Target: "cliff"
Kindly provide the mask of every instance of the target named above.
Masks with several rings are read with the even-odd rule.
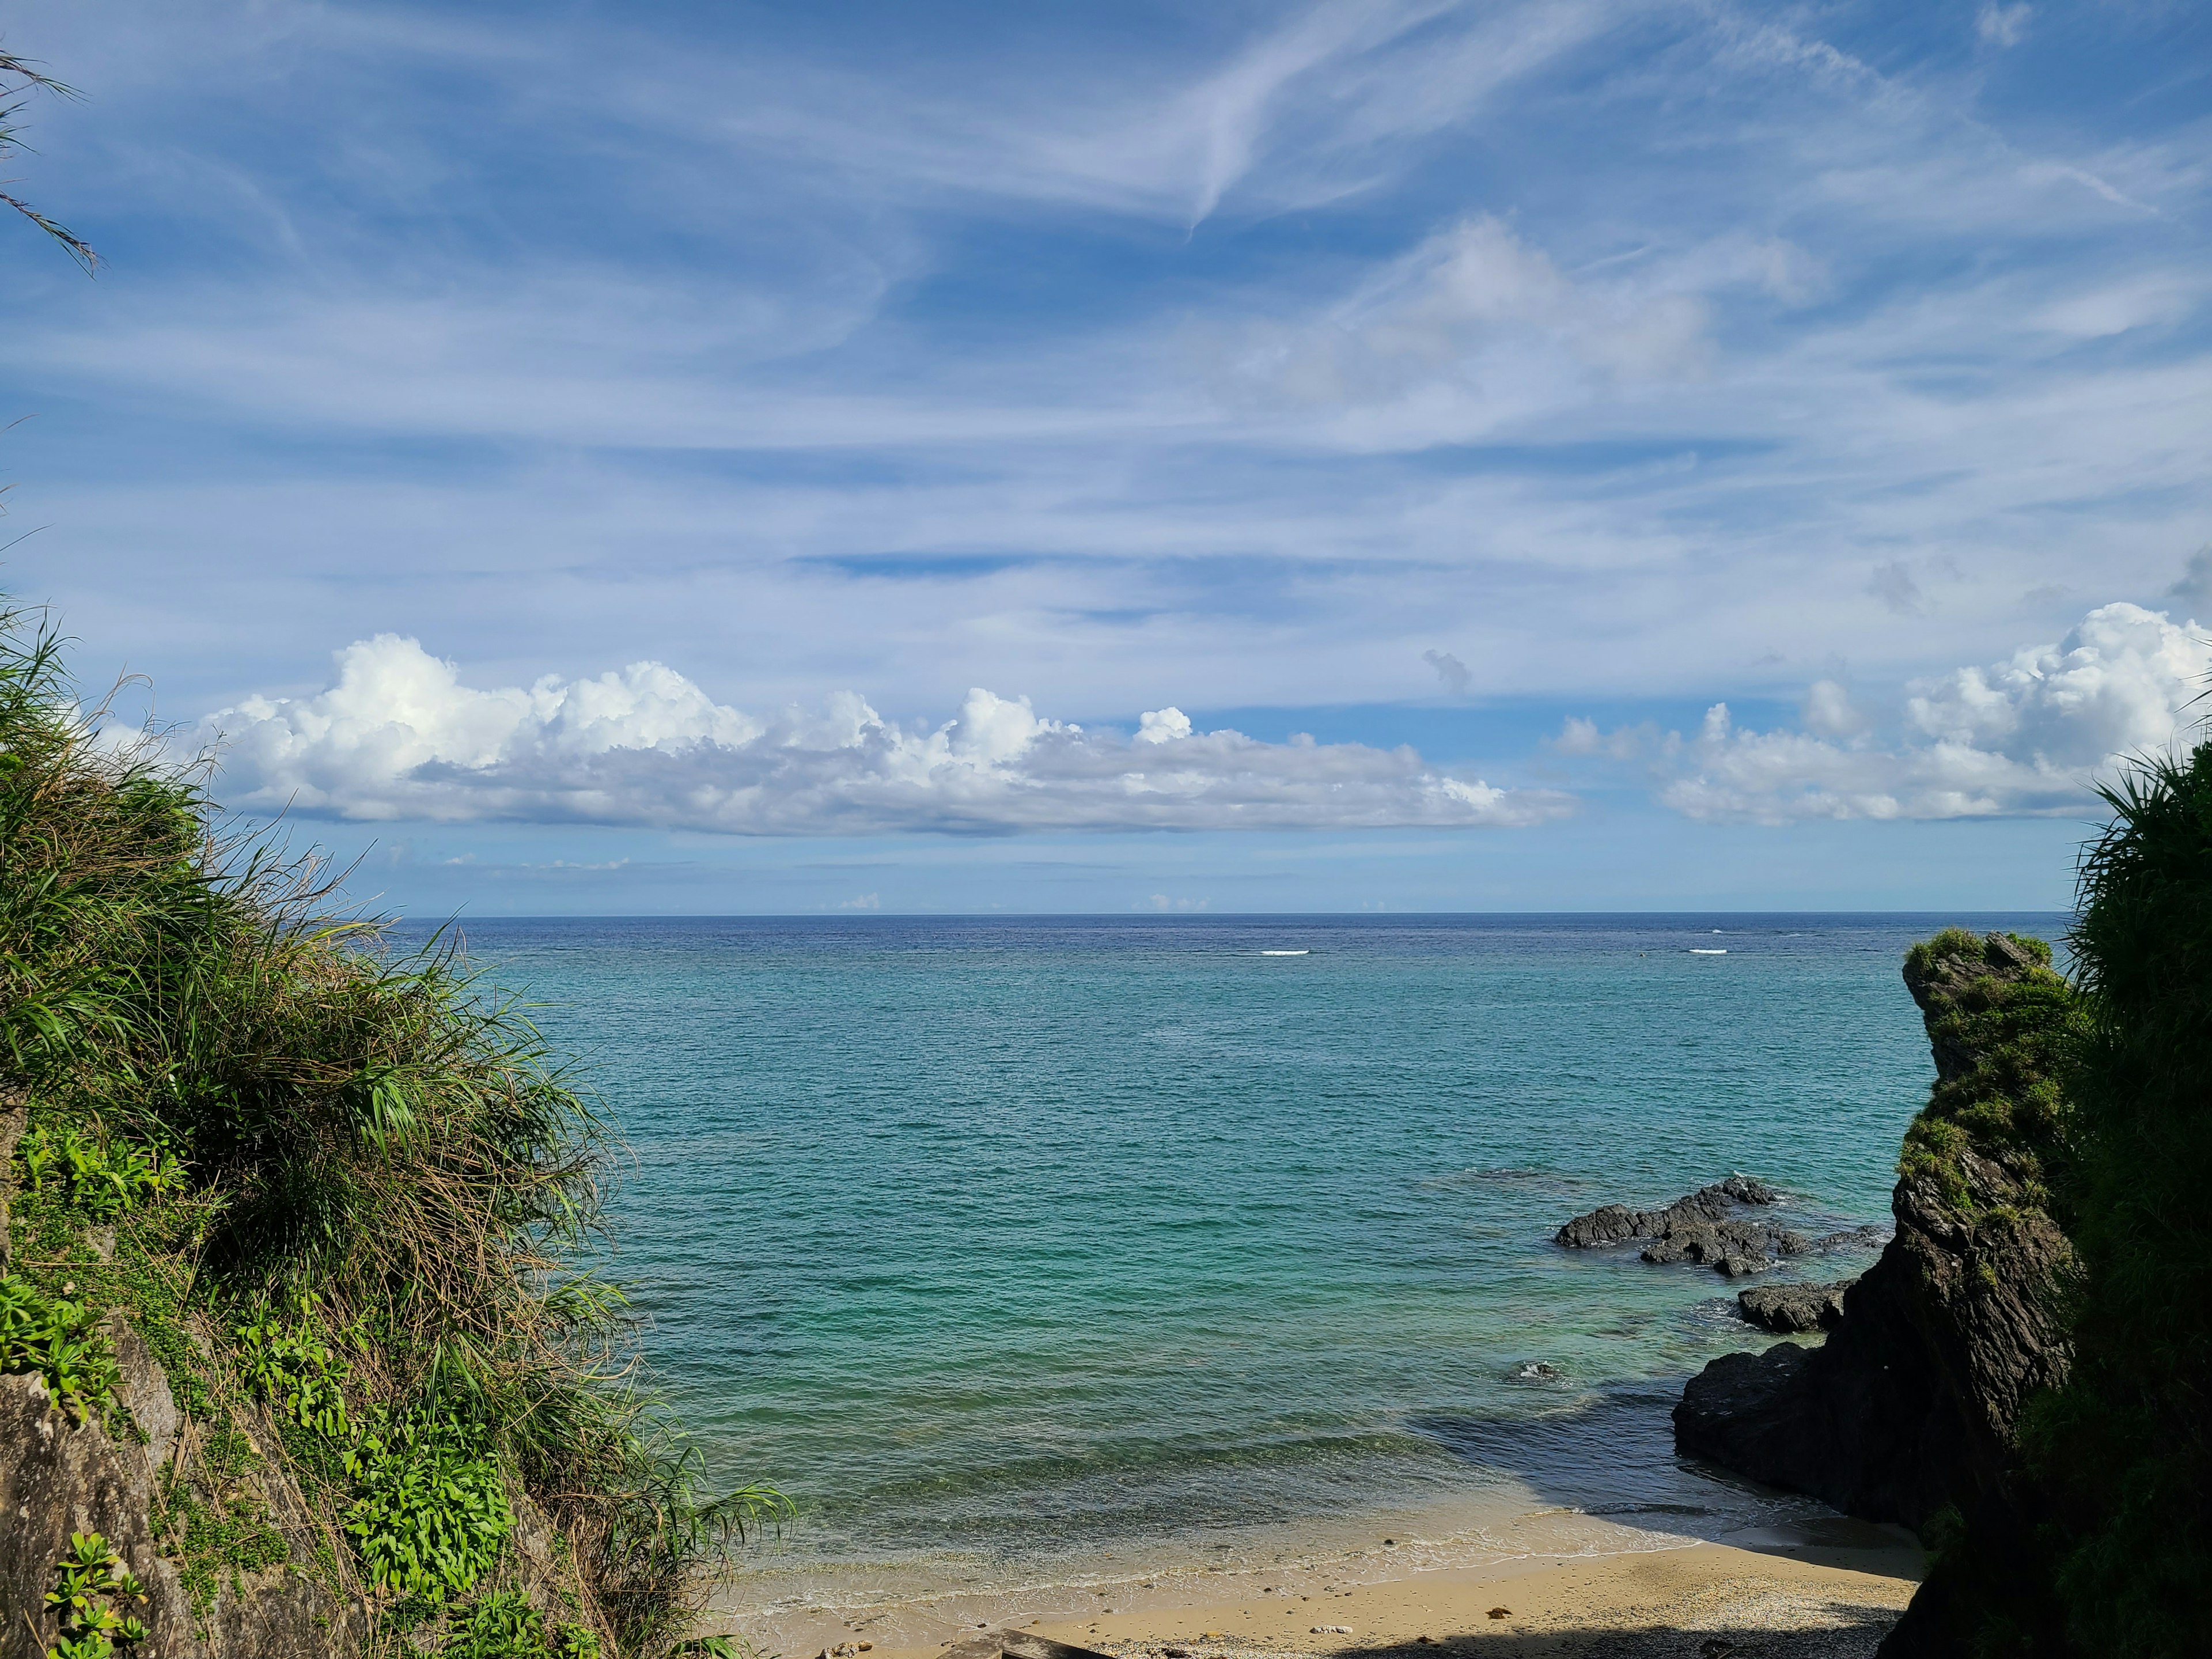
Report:
[[[343,914],[313,864],[215,836],[219,811],[155,744],[117,744],[79,712],[51,635],[0,609],[0,1659],[203,1659],[414,1650],[483,1659],[647,1659],[717,1648],[690,1635],[709,1566],[780,1495],[757,1486],[710,1501],[696,1488],[693,1459],[627,1380],[623,1297],[587,1272],[605,1133],[528,1022],[471,978],[453,945],[396,957],[370,924]]]
[[[2049,1170],[2066,1111],[2057,1079],[2077,1018],[2074,998],[2039,942],[1993,933],[1981,939],[1954,929],[1914,948],[1905,967],[1905,983],[1923,1016],[1938,1074],[1929,1103],[1910,1130],[1892,1205],[1897,1231],[1874,1267],[1844,1292],[1840,1316],[1821,1346],[1786,1344],[1717,1358],[1689,1383],[1674,1416],[1678,1447],[1764,1482],[1810,1493],[1853,1515],[1923,1528],[1948,1506],[1968,1507],[2002,1485],[2022,1404],[2066,1375],[2068,1349],[2057,1287],[2072,1258],[2066,1237],[2050,1212]]]

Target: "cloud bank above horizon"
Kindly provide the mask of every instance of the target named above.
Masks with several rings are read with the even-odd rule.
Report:
[[[1118,830],[1528,829],[1573,812],[1576,796],[1554,787],[1502,787],[1426,763],[1410,746],[1261,741],[1230,728],[1201,732],[1178,708],[1145,711],[1130,733],[1041,717],[1029,699],[971,687],[951,720],[908,727],[885,720],[856,691],[762,717],[717,703],[682,672],[650,660],[573,682],[545,675],[529,686],[478,690],[413,639],[384,634],[337,652],[333,684],[304,698],[252,697],[202,720],[195,735],[220,754],[233,809],[369,822],[592,823],[781,836]],[[1834,679],[1808,688],[1799,729],[1745,730],[1717,703],[1692,736],[1570,717],[1548,748],[1557,757],[1624,765],[1643,776],[1660,805],[1702,823],[2079,815],[2093,787],[2125,763],[2189,741],[2191,708],[2212,692],[2212,641],[2193,625],[2123,601],[2095,609],[2062,640],[1906,684],[1896,730],[1885,734]]]
[[[1840,683],[1822,679],[1808,689],[1799,731],[1740,729],[1724,703],[1713,705],[1692,738],[1633,728],[1601,733],[1594,721],[1570,718],[1553,745],[1563,754],[1644,761],[1656,778],[1658,802],[1697,821],[1780,824],[1808,819],[1938,819],[2081,815],[2093,805],[2091,792],[2128,764],[2203,740],[2212,688],[2212,636],[2130,603],[2099,607],[2057,643],[2023,647],[2003,663],[1959,668],[1905,686],[1900,731],[1881,735]]]
[[[890,724],[854,692],[762,719],[715,703],[681,673],[652,661],[573,683],[545,676],[529,687],[475,690],[414,640],[386,634],[337,652],[336,684],[312,698],[249,700],[203,721],[200,734],[222,756],[234,810],[294,812],[346,819],[619,824],[751,836],[846,836],[921,831],[976,834],[1053,830],[1199,830],[1522,826],[1562,816],[1572,802],[1556,790],[1504,790],[1425,766],[1413,750],[1305,739],[1270,744],[1228,729],[1201,732],[1176,708],[1144,712],[1133,737],[1039,717],[1028,700],[971,688],[955,717],[930,730]]]

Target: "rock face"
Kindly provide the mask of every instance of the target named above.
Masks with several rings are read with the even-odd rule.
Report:
[[[36,1375],[0,1376],[0,1659],[40,1659],[58,1637],[53,1620],[41,1616],[58,1558],[66,1553],[72,1533],[99,1533],[144,1586],[145,1605],[129,1609],[149,1628],[147,1638],[129,1649],[133,1659],[315,1659],[359,1653],[367,1624],[362,1612],[314,1582],[285,1569],[249,1576],[220,1593],[204,1621],[198,1620],[174,1563],[158,1551],[151,1524],[158,1468],[172,1454],[179,1425],[165,1378],[136,1337],[125,1329],[117,1333],[117,1357],[124,1376],[120,1394],[147,1442],[112,1436],[96,1420],[81,1425],[54,1406]]]
[[[1938,1074],[1929,1108],[1917,1125],[1892,1202],[1898,1231],[1874,1267],[1846,1290],[1824,1346],[1784,1346],[1719,1358],[1689,1383],[1674,1416],[1679,1448],[1766,1483],[1811,1493],[1855,1516],[1919,1527],[1945,1504],[1968,1505],[1998,1486],[2019,1407],[2033,1390],[2063,1378],[2068,1357],[2051,1289],[2070,1255],[2064,1236],[2040,1206],[2039,1165],[2031,1140],[1997,1109],[2007,1090],[2024,1097],[2045,1076],[2034,1021],[2063,987],[2031,951],[2002,936],[1945,935],[1907,960],[1906,981],[1929,1025]]]
[[[1801,1283],[1752,1287],[1738,1293],[1739,1310],[1748,1322],[1772,1331],[1795,1334],[1833,1327],[1842,1316],[1844,1293],[1856,1279],[1826,1284]]]

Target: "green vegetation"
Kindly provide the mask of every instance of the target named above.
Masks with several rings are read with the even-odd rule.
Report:
[[[0,1373],[35,1371],[43,1378],[49,1395],[82,1424],[112,1404],[118,1373],[111,1346],[97,1328],[99,1315],[84,1304],[44,1294],[37,1285],[11,1274],[0,1274]]]
[[[75,97],[73,89],[41,72],[34,64],[14,54],[0,52],[0,163],[4,163],[27,149],[18,117],[32,93],[41,91],[64,97]],[[18,198],[0,190],[0,206],[12,209],[56,242],[88,276],[94,271],[100,258],[84,240]]]
[[[495,1618],[479,1587],[510,1582],[517,1504],[543,1513],[582,1611],[601,1615],[619,1653],[657,1656],[683,1643],[711,1564],[783,1501],[759,1486],[709,1502],[700,1494],[697,1462],[628,1380],[621,1295],[579,1269],[596,1229],[603,1128],[516,1006],[483,991],[449,941],[406,958],[390,953],[374,922],[334,912],[316,866],[216,836],[200,768],[176,768],[154,746],[104,743],[74,701],[53,637],[21,613],[0,611],[0,1102],[25,1102],[29,1120],[8,1166],[15,1251],[0,1288],[0,1346],[8,1370],[35,1371],[79,1419],[114,1411],[115,1360],[100,1322],[120,1314],[155,1352],[200,1450],[180,1474],[164,1468],[156,1523],[198,1607],[290,1555],[268,1506],[266,1474],[281,1473],[301,1489],[320,1535],[290,1567],[445,1621],[454,1636]],[[583,1652],[582,1637],[532,1626],[560,1653]]]
[[[2212,743],[2180,762],[2148,762],[2105,795],[2114,817],[2082,862],[2080,917],[2072,941],[2091,1022],[2079,1084],[2071,1233],[2084,1269],[2074,1371],[2065,1389],[2032,1413],[2024,1438],[2044,1514],[2039,1541],[2050,1552],[2064,1623],[2078,1651],[2123,1656],[2202,1653],[2212,1612],[2212,1423],[2204,1395],[2212,1370],[2212,1238],[2203,1218],[2212,1191]]]
[[[360,1494],[345,1510],[345,1530],[355,1538],[369,1579],[380,1588],[436,1601],[471,1587],[496,1561],[514,1524],[500,1469],[482,1431],[462,1419],[416,1413],[382,1432],[364,1431],[347,1453],[346,1466]]]
[[[109,1659],[118,1644],[134,1644],[145,1638],[147,1628],[135,1617],[118,1609],[146,1601],[143,1586],[100,1534],[72,1533],[70,1553],[58,1563],[55,1586],[45,1597],[48,1613],[58,1621],[62,1640],[46,1651],[46,1659]]]
[[[484,1597],[453,1620],[442,1653],[444,1659],[599,1659],[599,1638],[587,1626],[574,1624],[558,1625],[550,1637],[543,1617],[520,1594],[503,1590]]]
[[[2065,1386],[2030,1401],[2019,1425],[2020,1455],[2002,1497],[1944,1522],[1920,1652],[2169,1659],[2203,1652],[2212,1621],[2212,1422],[2204,1398],[2212,1368],[2212,1241],[2203,1216],[2212,1187],[2212,743],[2180,761],[2145,762],[2105,796],[2113,817],[2081,862],[2077,924],[2071,936],[2078,1012],[2071,1020],[2048,1019],[2022,1113],[1982,1115],[1970,1100],[1954,1115],[2041,1163],[2076,1255],[2077,1273],[2067,1291],[2074,1362]],[[1941,1156],[1931,1138],[1906,1158]]]
[[[2014,957],[1984,936],[1952,927],[1911,947],[1904,969],[1909,984],[1942,989],[1928,1011],[1929,1038],[1936,1052],[1973,1055],[1973,1065],[1961,1075],[1940,1078],[1905,1138],[1899,1173],[1934,1175],[1954,1206],[1971,1214],[1975,1202],[1960,1161],[1967,1149],[2000,1162],[2023,1184],[2028,1201],[2050,1207],[2053,1169],[2063,1165],[2069,1114],[2065,1082],[2087,1024],[2075,991],[2051,967],[2051,948],[2042,940],[2019,935],[2002,935]],[[2016,974],[2022,954],[2030,964],[2025,975]]]

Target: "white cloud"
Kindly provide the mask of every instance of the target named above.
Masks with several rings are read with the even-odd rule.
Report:
[[[1801,718],[1807,729],[1820,736],[1830,738],[1850,738],[1866,729],[1867,720],[1853,706],[1846,690],[1836,681],[1825,679],[1810,685],[1804,699]]]
[[[1585,383],[1661,380],[1697,374],[1708,357],[1705,302],[1697,294],[1653,288],[1648,278],[1576,281],[1501,220],[1486,216],[1452,225],[1395,261],[1340,304],[1297,325],[1259,330],[1239,353],[1223,389],[1237,401],[1301,409],[1384,403],[1418,398],[1427,387],[1455,384],[1473,389],[1497,411],[1543,406]]]
[[[1976,20],[1977,33],[1984,42],[2002,49],[2016,46],[2024,38],[2032,14],[2032,6],[2024,3],[2009,4],[1998,3],[1996,0],[1989,0],[1980,9]]]
[[[988,833],[1050,829],[1169,829],[1527,825],[1571,811],[1571,798],[1551,791],[1508,791],[1430,767],[1413,750],[1300,740],[1271,744],[1230,730],[1200,732],[1175,708],[1145,713],[1134,741],[1039,716],[1028,701],[971,689],[956,717],[930,731],[885,722],[858,694],[840,693],[823,708],[758,718],[715,703],[684,676],[653,662],[573,683],[546,676],[527,689],[475,690],[413,640],[384,634],[338,652],[337,684],[308,698],[252,697],[207,718],[200,734],[222,745],[227,805],[359,820],[509,821],[623,824],[751,835],[817,835],[918,830]]]
[[[1724,702],[1711,708],[1694,738],[1603,738],[1591,721],[1571,719],[1553,747],[1568,755],[1640,752],[1658,772],[1660,801],[1698,820],[1778,823],[1812,818],[1934,818],[2081,814],[2092,807],[2087,787],[2127,758],[2161,751],[2201,731],[2208,709],[2199,702],[2212,687],[2212,638],[2158,612],[2121,602],[2095,609],[2057,643],[2022,648],[2003,663],[1961,669],[1908,685],[1903,731],[1887,744],[1875,741],[1839,686],[1823,681],[1807,694],[1803,731],[1740,729]]]

